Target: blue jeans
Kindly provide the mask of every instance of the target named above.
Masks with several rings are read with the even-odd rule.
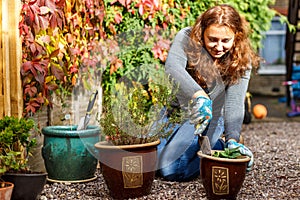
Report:
[[[158,148],[158,156],[159,160],[158,169],[158,175],[170,181],[188,181],[197,177],[200,173],[200,159],[196,153],[200,150],[200,146],[198,140],[198,136],[194,134],[195,129],[193,124],[191,124],[187,121],[181,125],[177,125],[170,136],[167,138],[161,138],[161,142]],[[219,138],[223,134],[224,128],[223,118],[220,118],[219,121],[218,126],[213,132],[213,134],[207,136],[210,138],[211,145],[215,150],[220,149],[224,149],[225,143]],[[209,127],[203,132],[203,136],[204,135],[212,131],[208,131]]]

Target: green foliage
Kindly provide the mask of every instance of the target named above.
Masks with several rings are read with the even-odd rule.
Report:
[[[0,175],[8,171],[24,171],[28,170],[27,161],[28,163],[28,158],[31,154],[32,149],[36,146],[36,139],[32,137],[31,131],[35,130],[35,122],[30,119],[11,117],[6,116],[0,120]]]
[[[245,18],[249,23],[252,31],[252,33],[250,36],[251,41],[254,49],[258,49],[263,46],[261,46],[261,40],[262,40],[264,36],[262,33],[270,29],[271,25],[271,21],[275,15],[277,11],[270,9],[269,5],[274,5],[275,1],[276,0],[255,0],[251,1],[251,0],[247,1],[233,0],[224,0],[221,2],[227,3],[231,5],[237,9]]]
[[[105,135],[107,140],[117,145],[126,144],[137,144],[149,142],[156,140],[161,137],[167,136],[172,128],[170,124],[177,121],[180,116],[171,115],[167,112],[166,108],[170,108],[170,104],[174,100],[176,92],[177,91],[173,84],[165,74],[162,68],[156,68],[151,65],[144,65],[139,68],[129,71],[112,87],[110,92],[105,94],[110,98],[106,98],[103,108],[104,110],[102,118],[100,120],[100,124],[102,128],[102,133]],[[163,123],[163,119],[169,114],[171,119],[169,123]]]
[[[25,108],[24,114],[28,115],[36,112],[46,105],[51,106],[51,96],[55,91],[63,102],[65,95],[69,95],[74,85],[82,83],[87,89],[91,89],[90,81],[95,74],[102,75],[102,85],[107,92],[116,84],[118,79],[125,73],[135,67],[150,63],[154,65],[164,63],[174,36],[181,28],[192,25],[200,14],[208,8],[216,4],[227,3],[237,8],[249,22],[252,30],[251,39],[254,48],[258,49],[261,45],[262,33],[270,28],[271,20],[276,12],[267,6],[274,4],[274,0],[249,0],[245,1],[233,0],[160,0],[151,0],[147,1],[141,0],[112,0],[94,1],[84,0],[80,1],[72,0],[62,0],[58,1],[44,0],[33,1],[27,0],[22,0],[23,4],[19,26],[23,53],[21,74],[23,83]]]
[[[225,148],[224,151],[215,151],[213,155],[215,157],[226,158],[233,159],[238,158],[242,156],[239,150],[239,147],[232,149]]]

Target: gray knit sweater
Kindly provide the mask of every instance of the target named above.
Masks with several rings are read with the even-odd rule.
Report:
[[[219,125],[219,118],[222,117],[224,121],[224,132],[226,135],[226,140],[231,139],[235,139],[239,142],[239,138],[244,116],[244,101],[247,90],[251,72],[250,70],[241,78],[237,84],[225,86],[222,81],[209,88],[209,92],[208,94],[213,103],[213,117],[210,123],[208,131],[208,135],[214,134],[215,130]],[[186,69],[188,59],[184,50],[185,46],[189,40],[189,35],[192,28],[188,27],[179,31],[175,38],[169,51],[165,66],[166,68],[166,73],[170,75],[179,85],[179,90],[177,96],[178,102],[182,109],[187,109],[187,105],[195,92],[203,89],[189,74]]]

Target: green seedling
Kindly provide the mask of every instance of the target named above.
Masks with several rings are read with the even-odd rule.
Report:
[[[215,151],[213,155],[215,157],[225,158],[234,159],[240,157],[241,155],[240,150],[239,152],[239,147],[232,149],[225,148],[224,151]]]

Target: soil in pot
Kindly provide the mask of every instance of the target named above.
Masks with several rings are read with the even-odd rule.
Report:
[[[12,193],[14,185],[13,183],[9,182],[0,182],[1,185],[0,190],[0,200],[10,200],[11,198]]]
[[[42,172],[38,173],[35,173],[32,172],[28,173],[6,173],[2,176],[3,180],[14,183],[14,188],[13,190],[11,199],[14,200],[33,200],[37,199],[37,198],[42,191],[46,182],[47,178],[47,173]]]
[[[116,199],[123,199],[134,198],[146,195],[150,193],[153,181],[155,177],[155,173],[157,165],[157,146],[160,141],[145,144],[115,146],[108,143],[104,141],[96,143],[95,146],[99,151],[99,159],[102,173],[110,193],[110,196]]]
[[[213,200],[218,199],[236,199],[237,196],[241,188],[245,178],[247,165],[250,159],[249,157],[245,156],[238,158],[234,159],[224,158],[220,158],[204,154],[199,150],[198,155],[200,158],[200,176],[208,198]]]

